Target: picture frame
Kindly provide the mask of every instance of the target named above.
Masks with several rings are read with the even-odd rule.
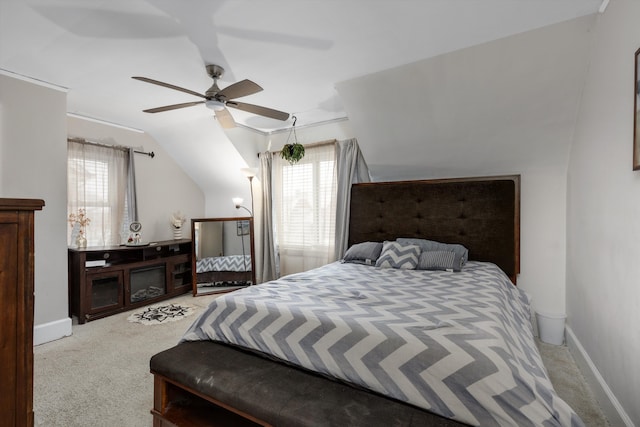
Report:
[[[237,221],[237,236],[242,236],[249,235],[250,231],[249,222],[248,220],[241,220]]]
[[[633,170],[640,170],[640,47],[635,53],[635,62],[634,85],[634,116],[633,139]]]

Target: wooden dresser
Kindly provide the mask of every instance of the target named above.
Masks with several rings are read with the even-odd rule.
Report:
[[[34,210],[41,210],[44,205],[43,200],[25,199],[12,199],[0,198],[0,425],[10,427],[34,426],[33,409],[33,330],[34,290]]]
[[[176,296],[192,290],[191,265],[191,240],[187,239],[154,242],[146,245],[129,247],[122,246],[91,247],[80,249],[68,248],[69,288],[69,301],[70,315],[77,316],[79,324]]]

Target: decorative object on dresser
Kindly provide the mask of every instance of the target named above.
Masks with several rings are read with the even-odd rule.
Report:
[[[170,220],[173,232],[173,237],[177,240],[182,238],[182,227],[185,221],[186,221],[186,217],[179,211],[172,213]]]
[[[0,198],[0,304],[1,309],[0,320],[0,422],[3,426],[18,427],[32,427],[34,423],[33,406],[33,331],[34,291],[34,211],[43,209],[44,201],[31,199],[14,199]]]
[[[143,245],[95,247],[80,249],[70,248],[68,252],[69,272],[69,299],[70,315],[76,315],[80,324],[92,320],[166,299],[189,291],[192,287],[191,272],[191,241],[187,239],[147,243]]]
[[[137,221],[132,221],[129,227],[130,233],[127,239],[126,245],[131,246],[142,245],[142,238],[141,233],[142,227],[141,223]]]
[[[71,225],[72,229],[72,236],[76,237],[72,239],[78,248],[83,248],[87,246],[86,231],[86,226],[90,224],[91,220],[86,216],[86,209],[80,208],[77,214],[73,213],[69,214],[68,220]]]

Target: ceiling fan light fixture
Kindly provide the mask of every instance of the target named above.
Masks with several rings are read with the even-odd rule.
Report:
[[[214,99],[210,99],[212,100],[206,100],[205,103],[206,107],[212,110],[217,111],[221,111],[225,109],[225,107],[224,103]]]
[[[141,76],[133,76],[132,78],[137,80],[193,95],[204,100],[170,105],[142,110],[147,113],[156,113],[168,111],[204,104],[215,112],[215,116],[224,128],[230,128],[235,127],[235,122],[227,107],[236,109],[278,120],[288,120],[289,114],[284,112],[257,105],[235,101],[235,98],[251,95],[264,90],[259,85],[252,81],[247,79],[234,83],[222,89],[218,88],[217,81],[225,70],[214,64],[210,64],[205,66],[208,74],[213,80],[212,86],[203,94],[171,84]]]

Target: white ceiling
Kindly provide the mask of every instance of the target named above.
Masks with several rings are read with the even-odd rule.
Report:
[[[219,84],[223,88],[246,77],[264,87],[262,92],[238,99],[295,114],[301,127],[347,117],[375,178],[417,178],[449,174],[501,173],[507,166],[519,172],[525,160],[566,164],[573,122],[588,61],[588,25],[559,24],[596,13],[603,1],[599,0],[115,0],[0,0],[0,70],[68,88],[67,112],[143,130],[156,139],[207,194],[218,192],[230,180],[240,181],[241,156],[221,157],[220,152],[234,151],[233,132],[223,132],[208,109],[202,105],[156,114],[143,113],[142,109],[200,100],[195,96],[131,79],[135,76],[144,76],[203,93],[212,83],[203,66],[212,62],[227,69]],[[235,120],[244,128],[267,134],[291,127],[292,120],[282,122],[230,109]]]
[[[261,85],[264,91],[240,100],[285,111],[297,115],[299,126],[345,117],[345,109],[335,89],[336,83],[388,69],[466,47],[595,12],[601,0],[354,0],[344,1],[320,0],[192,0],[188,1],[166,0],[89,1],[83,0],[0,0],[0,69],[69,88],[68,107],[69,112],[143,129],[179,124],[185,116],[212,115],[203,105],[183,110],[153,114],[141,113],[143,109],[170,104],[200,100],[191,95],[133,80],[131,76],[145,76],[203,93],[211,84],[203,65],[211,62],[223,66],[227,71],[219,83],[222,88],[247,77]],[[284,123],[231,109],[236,122],[266,132],[290,126],[292,121]]]

